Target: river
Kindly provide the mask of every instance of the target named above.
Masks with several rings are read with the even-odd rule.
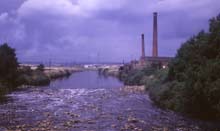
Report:
[[[0,105],[0,130],[14,130],[27,131],[31,130],[36,131],[93,131],[171,131],[188,131],[213,130],[218,128],[213,126],[213,123],[207,123],[186,118],[170,111],[166,111],[159,108],[152,103],[147,93],[139,92],[131,92],[123,90],[123,83],[113,77],[100,76],[97,71],[86,71],[72,74],[70,77],[56,80],[52,82],[49,86],[28,89],[14,92],[8,95],[9,101]]]

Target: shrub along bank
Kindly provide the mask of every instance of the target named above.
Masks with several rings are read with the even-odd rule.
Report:
[[[36,70],[32,70],[30,67],[26,66],[27,67],[23,66],[23,67],[19,69],[20,74],[19,81],[21,82],[20,85],[25,85],[38,86],[51,84],[50,83],[51,80],[63,77],[68,77],[72,72],[68,70],[64,69],[56,69],[44,70],[44,66],[43,65],[39,65]]]
[[[129,64],[126,65],[122,67],[120,67],[119,72],[119,76],[118,74],[119,79],[125,83],[125,85],[145,85],[146,83],[146,79],[148,79],[148,76],[152,75],[156,70],[156,68],[152,68],[146,67],[142,69],[133,69],[131,65]]]
[[[19,74],[20,74],[18,78],[20,83],[18,84],[23,85],[28,85],[35,86],[46,85],[50,84],[50,78],[44,73],[44,69],[38,68],[36,70],[32,70],[30,67],[26,66],[27,67],[23,67],[19,69]]]
[[[7,92],[13,89],[14,89],[15,86],[19,85],[17,79],[15,79],[19,76],[18,69],[18,64],[15,52],[15,49],[14,49],[10,47],[5,43],[5,44],[0,45],[0,95],[4,95]]]
[[[145,84],[149,90],[149,94],[152,100],[160,106],[166,108],[173,110],[178,112],[185,113],[194,117],[206,119],[220,119],[220,15],[210,20],[210,24],[209,31],[207,32],[202,31],[184,43],[178,51],[175,57],[169,65],[169,70],[160,69],[162,70],[155,70],[151,68],[145,68],[141,70],[135,70],[131,68],[128,64],[120,69],[119,78],[127,84],[130,85],[141,85]]]
[[[156,81],[154,81],[149,90],[151,98],[159,105],[179,112],[183,112],[191,115],[196,117],[205,118],[212,118],[220,119],[220,15],[215,18],[211,19],[210,22],[209,32],[205,32],[203,31],[186,42],[184,43],[178,51],[176,56],[170,64],[168,73],[162,74],[168,77],[167,78],[161,77],[161,79],[157,73],[155,76]]]
[[[0,45],[0,96],[1,96],[8,92],[13,90],[22,85],[33,86],[48,85],[52,79],[55,79],[61,77],[68,76],[72,73],[70,71],[62,69],[46,71],[44,69],[44,65],[41,64],[34,70],[27,66],[19,66],[19,64],[16,57],[15,49],[11,48],[7,43]]]

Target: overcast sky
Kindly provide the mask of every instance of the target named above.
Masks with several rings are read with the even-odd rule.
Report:
[[[220,0],[0,0],[0,43],[7,42],[16,50],[19,61],[36,61],[45,62],[50,60],[64,62],[120,62],[124,59],[126,61],[133,59],[139,59],[141,52],[141,43],[140,34],[145,33],[146,53],[149,57],[152,53],[152,50],[153,12],[158,11],[159,51],[159,56],[174,56],[181,44],[193,35],[203,29],[207,30],[208,26],[208,20],[220,13]]]

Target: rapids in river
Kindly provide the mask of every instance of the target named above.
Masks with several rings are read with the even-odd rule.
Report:
[[[202,121],[194,120],[182,116],[171,111],[162,110],[153,104],[146,92],[130,92],[126,90],[123,90],[123,83],[116,78],[99,75],[97,71],[86,71],[72,74],[70,77],[56,80],[52,82],[49,86],[33,88],[13,92],[6,96],[10,99],[7,102],[0,104],[0,131],[8,130],[27,131],[96,131],[188,131],[213,130],[218,128],[215,124]]]

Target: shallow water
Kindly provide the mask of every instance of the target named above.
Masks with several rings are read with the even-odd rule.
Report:
[[[169,111],[162,110],[153,105],[147,93],[135,92],[130,92],[122,90],[123,84],[115,78],[111,77],[106,77],[98,75],[98,73],[93,71],[89,71],[76,73],[67,78],[54,81],[50,86],[29,89],[24,91],[15,92],[8,95],[13,101],[0,105],[0,130],[15,130],[17,129],[26,131],[27,130],[36,130],[41,131],[45,130],[66,131],[149,131],[166,131],[171,130],[180,131],[203,130],[213,130],[219,128],[212,124],[199,121],[193,121]]]

